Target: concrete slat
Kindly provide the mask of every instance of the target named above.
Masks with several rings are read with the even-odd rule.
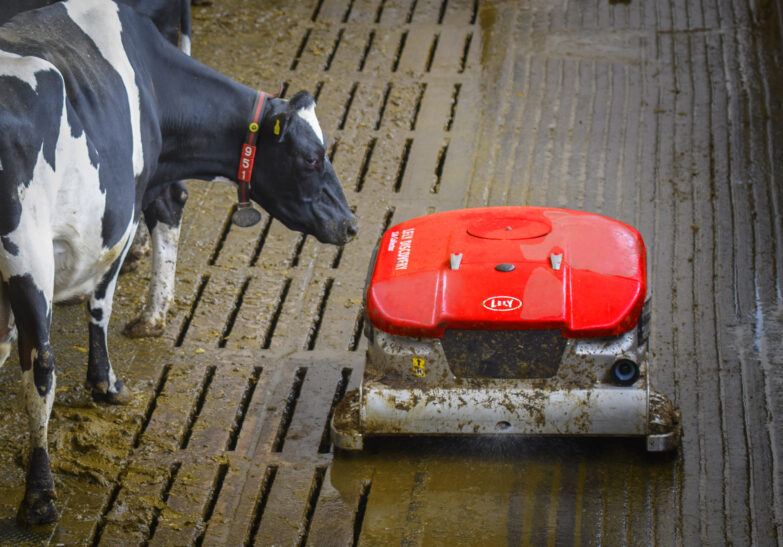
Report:
[[[125,472],[120,483],[120,489],[111,509],[105,517],[105,525],[101,531],[99,545],[143,545],[148,539],[150,528],[164,505],[163,497],[167,483],[170,479],[174,467],[170,464],[150,458],[142,458],[134,461]]]
[[[332,23],[341,22],[348,9],[348,2],[345,0],[324,0],[320,7],[318,15],[318,21]]]
[[[256,263],[256,267],[265,269],[276,268],[280,268],[284,269],[290,267],[295,255],[295,250],[300,237],[299,232],[294,232],[285,227],[280,221],[273,220],[270,226],[261,251]]]
[[[380,23],[381,27],[386,27],[397,28],[408,23],[412,3],[408,0],[386,0],[382,6],[383,9],[381,14]]]
[[[313,339],[320,324],[319,309],[324,298],[328,296],[327,289],[329,279],[315,274],[312,270],[308,269],[294,279],[285,301],[274,333],[271,339],[270,349],[281,351],[285,350],[294,351],[307,349],[308,344]]]
[[[404,47],[400,56],[397,72],[404,75],[419,75],[425,72],[429,58],[436,36],[436,28],[429,26],[424,27],[420,26],[411,26],[408,31]]]
[[[57,507],[60,512],[60,518],[53,533],[49,544],[59,544],[68,545],[77,544],[94,535],[97,530],[99,522],[94,519],[85,519],[82,515],[101,514],[109,501],[112,486],[108,485],[99,490],[94,489],[92,478],[65,476],[61,483],[57,483],[58,493]]]
[[[313,349],[327,348],[348,351],[354,340],[359,322],[359,318],[362,308],[362,289],[358,287],[356,283],[350,283],[340,280],[335,280],[332,285],[331,291],[326,305],[323,310],[321,326]]]
[[[240,410],[240,403],[250,387],[253,373],[252,367],[238,364],[222,364],[216,368],[208,389],[204,396],[204,403],[195,422],[186,448],[191,451],[195,451],[207,457],[217,455],[228,448],[228,443],[237,424],[238,415]]]
[[[296,368],[283,361],[276,366],[266,366],[262,372],[249,404],[234,454],[244,458],[252,459],[257,455],[267,454],[271,451],[295,377]]]
[[[336,461],[327,470],[312,520],[307,540],[307,545],[315,547],[341,546],[354,544],[355,537],[357,513],[363,492],[370,493],[372,470],[365,466],[358,466],[349,461],[344,463]]]
[[[442,0],[417,0],[411,23],[414,24],[437,24],[439,20],[441,9],[443,4]]]
[[[308,497],[314,484],[315,475],[313,467],[308,465],[279,467],[254,542],[258,545],[297,545],[306,536],[306,517]]]
[[[431,73],[438,74],[457,75],[462,67],[463,59],[467,37],[473,31],[468,27],[463,27],[443,26],[438,28],[438,42],[431,69]]]
[[[515,147],[513,162],[509,168],[513,174],[512,186],[498,190],[492,189],[489,195],[489,205],[534,205],[530,201],[529,194],[532,187],[538,183],[537,174],[533,168],[539,139],[541,135],[540,122],[546,98],[546,78],[548,66],[547,60],[535,55],[528,58],[516,58],[514,66],[514,91],[517,96],[521,93],[524,109],[520,112],[522,120],[514,124],[517,134],[511,133],[508,137],[518,141]],[[513,103],[515,95],[509,95],[507,99]]]
[[[446,141],[443,137],[435,139],[422,136],[414,139],[400,188],[400,194],[401,198],[414,199],[419,196],[431,194],[436,185],[436,169],[442,148],[446,145]]]
[[[333,28],[314,28],[311,32],[307,42],[296,67],[296,71],[307,73],[321,73],[325,68],[329,57],[333,51],[338,38],[338,31]]]
[[[329,69],[329,73],[336,73],[340,74],[342,79],[355,73],[359,70],[361,59],[367,47],[369,38],[369,31],[367,27],[363,26],[349,24],[343,28],[343,32],[340,44],[332,59]],[[345,11],[346,7],[342,9]]]
[[[471,19],[474,11],[474,5],[477,7],[475,0],[449,0],[446,5],[446,9],[443,20],[444,27],[448,27],[452,25],[467,25],[471,23]]]
[[[358,545],[363,546],[377,545],[390,541],[399,542],[408,521],[411,510],[415,511],[415,506],[411,509],[411,502],[415,500],[417,489],[422,482],[423,475],[415,473],[415,467],[403,457],[398,463],[386,462],[386,465],[376,467],[371,491],[368,499]]]
[[[270,215],[261,209],[262,217],[260,222],[254,226],[248,227],[240,227],[232,224],[229,228],[229,230],[216,257],[215,263],[215,267],[222,270],[237,270],[249,265],[263,231],[269,221]],[[254,206],[260,210],[259,205]]]
[[[379,111],[382,104],[387,83],[383,81],[363,80],[359,84],[351,106],[351,109],[345,121],[345,126],[342,131],[341,138],[346,141],[352,141],[361,137],[367,138],[375,128],[379,118]]]
[[[227,323],[238,299],[247,276],[241,272],[228,272],[212,271],[208,282],[193,314],[183,344],[187,351],[201,352],[206,349],[217,347],[226,328]]]
[[[353,8],[350,13],[348,23],[374,23],[377,17],[378,9],[382,4],[382,0],[354,0],[352,4]]]
[[[283,449],[283,454],[312,455],[317,455],[327,421],[327,413],[335,394],[336,389],[342,377],[342,368],[347,364],[324,359],[320,359],[310,365],[302,387],[298,402],[290,424]]]
[[[215,244],[227,220],[231,207],[236,199],[236,192],[232,184],[215,182],[209,183],[201,181],[189,181],[187,185],[189,196],[184,213],[179,245],[178,268],[178,275],[192,268],[202,268],[213,254]]]
[[[429,468],[425,487],[420,495],[409,503],[409,518],[421,528],[420,532],[416,532],[415,526],[408,526],[404,537],[414,539],[414,544],[425,545],[439,544],[444,545],[469,545],[476,541],[475,536],[462,523],[472,521],[482,522],[482,537],[480,541],[486,545],[507,544],[521,544],[513,533],[521,527],[521,523],[514,520],[518,517],[511,499],[515,494],[515,476],[521,472],[510,465],[478,459],[468,467],[458,460],[446,457],[437,462],[439,469]],[[452,504],[455,497],[460,500],[459,504]],[[407,500],[402,499],[398,502],[404,506]],[[443,511],[442,507],[451,507],[450,511]],[[371,488],[370,501],[375,493]],[[412,512],[419,513],[415,518]]]
[[[389,131],[383,126],[378,134],[372,158],[370,160],[362,188],[362,194],[367,195],[366,200],[377,201],[377,196],[386,194],[392,191],[396,183],[401,165],[401,158],[406,142],[405,132],[398,130]],[[357,171],[360,167],[364,156],[353,155],[357,160]],[[385,115],[383,123],[387,123]],[[353,200],[349,196],[349,201]]]
[[[242,305],[237,315],[232,329],[227,341],[226,348],[239,349],[251,348],[256,349],[263,348],[274,321],[274,315],[280,304],[287,278],[282,272],[258,270],[258,273],[254,273],[245,292]]]
[[[154,546],[193,545],[202,534],[204,512],[215,487],[219,466],[216,461],[205,461],[203,462],[183,464],[178,473],[167,499],[165,507],[162,508],[154,533],[148,545]]]
[[[560,103],[558,109],[559,113],[557,117],[558,123],[554,124],[554,136],[551,151],[552,158],[546,186],[541,193],[544,197],[541,203],[548,206],[569,207],[568,198],[575,195],[576,186],[580,183],[578,177],[569,177],[567,172],[574,149],[574,143],[570,137],[576,129],[577,121],[577,105],[579,101],[579,81],[578,61],[564,60],[561,65],[561,92],[559,96]],[[628,179],[620,179],[619,184]]]
[[[371,148],[373,153],[369,160],[371,164],[378,141],[373,146],[369,131],[358,132],[353,129],[349,132],[354,134],[354,138],[348,138],[346,130],[339,135],[339,141],[333,162],[333,166],[341,182],[349,205],[356,204],[354,194],[360,183],[361,173],[368,154]],[[365,176],[361,183],[362,191],[369,177]]]
[[[296,268],[299,270],[307,270],[311,269],[325,272],[330,271],[339,251],[340,247],[330,244],[320,242],[313,236],[308,235],[305,239],[298,257]]]
[[[416,134],[427,138],[431,136],[440,136],[445,132],[451,110],[451,101],[443,99],[452,95],[456,79],[449,78],[435,79],[427,82],[427,87],[421,101],[420,110],[416,120]]]
[[[178,449],[184,435],[189,415],[193,407],[192,394],[197,393],[204,381],[207,370],[203,365],[174,364],[169,371],[162,391],[155,401],[155,407],[145,430],[139,440],[139,452],[144,453],[153,453],[157,451],[165,451],[170,452]]]
[[[213,516],[208,523],[204,537],[203,545],[245,545],[251,540],[250,536],[253,526],[254,513],[262,499],[266,485],[273,475],[270,468],[263,464],[255,463],[251,460],[240,459],[232,461],[223,483],[220,493],[215,505]]]
[[[375,38],[365,63],[364,72],[367,74],[380,74],[387,75],[392,68],[399,48],[402,32],[395,26],[393,31],[376,32]],[[387,10],[384,7],[382,18],[386,18]]]

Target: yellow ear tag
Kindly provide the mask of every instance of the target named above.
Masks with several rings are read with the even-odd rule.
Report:
[[[258,131],[259,127],[257,123],[254,122],[250,124],[249,128],[250,132],[254,133]]]
[[[280,123],[277,119],[274,128],[274,134],[276,135],[280,135]]]

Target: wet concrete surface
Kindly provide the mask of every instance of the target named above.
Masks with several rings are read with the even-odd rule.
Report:
[[[23,493],[26,424],[15,357],[0,370],[0,543],[208,545],[228,544],[399,545],[653,545],[783,544],[783,272],[781,229],[781,3],[771,0],[631,1],[315,0],[307,2],[227,0],[194,10],[194,56],[251,86],[290,94],[303,87],[317,95],[319,119],[330,141],[329,153],[359,219],[361,235],[342,250],[294,234],[267,217],[255,228],[237,229],[227,223],[235,193],[224,183],[189,182],[190,197],[182,232],[176,303],[162,339],[138,341],[122,337],[122,327],[139,309],[148,278],[148,263],[120,279],[109,343],[113,363],[136,394],[127,407],[93,405],[85,388],[87,334],[82,307],[57,307],[53,316],[59,388],[50,426],[50,449],[62,516],[56,527],[20,532],[11,521]],[[675,455],[647,455],[640,441],[616,439],[395,439],[371,442],[364,454],[333,454],[326,431],[332,404],[360,381],[365,343],[361,339],[361,294],[370,253],[385,227],[415,216],[459,207],[508,204],[560,206],[607,214],[636,226],[647,242],[652,308],[653,383],[682,408],[683,446]]]

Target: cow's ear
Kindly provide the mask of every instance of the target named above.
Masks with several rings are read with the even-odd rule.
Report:
[[[287,131],[289,124],[289,116],[285,113],[281,113],[272,117],[269,126],[269,135],[273,140],[278,142],[282,141]]]

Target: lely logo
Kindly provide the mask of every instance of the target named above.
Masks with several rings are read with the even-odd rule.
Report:
[[[511,296],[494,296],[484,300],[482,304],[486,309],[493,311],[512,311],[518,309],[522,306],[522,301],[518,298]]]

